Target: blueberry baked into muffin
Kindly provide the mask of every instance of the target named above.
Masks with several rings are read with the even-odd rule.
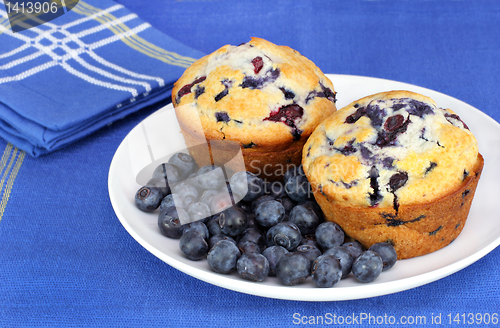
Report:
[[[207,165],[210,158],[228,162],[235,153],[228,150],[225,159],[223,144],[217,151],[217,155],[208,156],[193,146],[209,142],[213,149],[214,140],[230,140],[240,146],[247,170],[273,180],[287,172],[283,165],[300,165],[303,144],[318,124],[335,111],[335,91],[332,83],[314,63],[289,47],[276,45],[260,38],[252,38],[249,42],[236,46],[227,45],[193,63],[175,84],[172,93],[172,99],[184,138],[191,153],[200,166]]]
[[[317,127],[303,148],[303,165],[305,173],[311,183],[315,197],[328,220],[338,223],[349,236],[357,240],[367,248],[378,242],[388,242],[393,244],[400,260],[430,253],[451,243],[463,229],[484,163],[483,158],[478,151],[477,141],[465,123],[451,110],[438,107],[432,99],[409,91],[393,91],[375,94],[356,101],[336,112]]]

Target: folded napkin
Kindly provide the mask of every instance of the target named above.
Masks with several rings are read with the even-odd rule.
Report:
[[[61,148],[112,122],[140,109],[169,97],[173,84],[182,74],[187,67],[203,54],[186,46],[153,28],[121,5],[109,0],[81,0],[71,11],[53,20],[13,34],[2,0],[0,0],[0,68],[0,136],[35,157]],[[26,24],[21,17],[16,24]]]

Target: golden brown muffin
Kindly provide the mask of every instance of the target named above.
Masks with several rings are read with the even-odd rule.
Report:
[[[409,91],[393,91],[375,94],[356,101],[338,111],[318,126],[305,145],[303,153],[303,164],[305,173],[311,183],[314,194],[327,219],[340,225],[347,234],[367,247],[378,242],[389,242],[394,245],[400,259],[409,258],[429,253],[446,246],[456,238],[463,229],[483,166],[483,158],[478,152],[477,141],[464,122],[452,110],[439,108],[432,99]]]
[[[272,180],[284,174],[283,165],[299,165],[301,161],[301,154],[304,143],[318,124],[335,111],[335,92],[332,83],[314,63],[289,47],[276,45],[263,39],[252,38],[250,42],[237,46],[227,45],[193,63],[175,84],[172,93],[172,99],[180,125],[188,147],[204,144],[208,140],[226,140],[233,141],[241,148],[247,170]],[[205,154],[202,146],[197,148],[193,148],[192,155],[200,166],[210,164],[210,157]],[[218,149],[218,159],[224,156],[224,149]],[[234,157],[234,151],[228,151],[226,160]]]

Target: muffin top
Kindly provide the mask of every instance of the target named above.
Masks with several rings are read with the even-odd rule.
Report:
[[[349,206],[376,207],[393,207],[397,211],[400,205],[420,204],[433,201],[457,189],[473,169],[478,159],[478,150],[477,141],[464,122],[451,110],[438,107],[432,99],[409,91],[392,91],[380,93],[360,99],[336,112],[317,127],[304,146],[303,155],[304,170],[313,187],[323,193],[329,200]]]
[[[263,39],[253,38],[249,42],[238,46],[227,45],[193,63],[175,84],[172,93],[172,99],[179,122],[183,128],[192,134],[201,134],[193,122],[200,122],[207,139],[227,139],[236,141],[246,148],[259,147],[271,149],[283,148],[294,141],[309,136],[317,125],[335,111],[335,91],[331,82],[314,63],[289,47],[276,45]]]

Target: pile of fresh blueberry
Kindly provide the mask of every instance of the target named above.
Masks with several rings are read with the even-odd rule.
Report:
[[[199,168],[191,156],[184,153],[176,153],[169,160],[156,168],[150,181],[136,192],[135,200],[137,207],[143,211],[152,212],[159,209],[158,222],[159,229],[166,237],[178,239],[180,248],[186,257],[192,260],[207,259],[209,266],[217,273],[228,274],[236,270],[240,276],[251,281],[262,281],[269,276],[276,276],[284,285],[296,285],[310,277],[318,287],[330,287],[351,274],[360,282],[371,282],[396,263],[397,257],[394,247],[389,243],[378,243],[366,250],[359,242],[349,239],[338,224],[324,221],[323,214],[312,194],[310,185],[301,167],[294,167],[286,172],[283,181],[268,182],[250,172],[242,171],[236,173],[228,179],[221,167],[210,165]]]

